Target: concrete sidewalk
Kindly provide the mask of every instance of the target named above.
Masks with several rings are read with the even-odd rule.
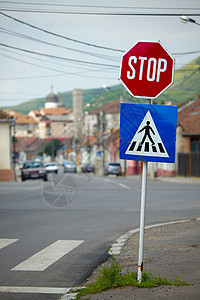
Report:
[[[200,218],[197,219],[185,221],[180,223],[165,225],[147,229],[145,231],[144,258],[144,270],[149,270],[155,275],[160,274],[162,278],[166,277],[172,281],[178,276],[182,275],[182,280],[183,280],[192,284],[189,286],[164,286],[144,289],[133,287],[118,288],[105,291],[99,294],[91,295],[83,297],[80,299],[103,300],[113,299],[115,300],[134,299],[141,300],[146,299],[150,300],[163,299],[178,300],[176,299],[187,300],[200,300]],[[119,263],[124,273],[129,269],[130,271],[137,272],[139,233],[135,233],[130,236],[121,249],[120,254],[114,256],[116,259],[116,263]],[[111,265],[113,261],[110,257],[105,263],[97,268],[85,284],[93,281],[100,272],[102,267]],[[70,299],[67,295],[60,299]]]

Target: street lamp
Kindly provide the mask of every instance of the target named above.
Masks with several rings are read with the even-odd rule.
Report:
[[[195,20],[183,15],[183,16],[180,17],[181,21],[185,23],[192,23],[200,26],[200,23],[197,23],[196,20]]]

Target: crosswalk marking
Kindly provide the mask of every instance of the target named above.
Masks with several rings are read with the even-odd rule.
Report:
[[[161,143],[158,143],[159,148],[161,153],[165,153],[165,151]]]
[[[40,294],[60,294],[62,295],[67,293],[72,289],[70,288],[65,288],[47,287],[34,287],[10,286],[0,286],[0,292],[9,293],[23,293]]]
[[[149,152],[149,143],[147,142],[145,142],[145,147],[144,151],[147,152]]]
[[[17,239],[0,239],[0,249],[1,249],[19,240]]]
[[[42,250],[29,258],[10,270],[19,271],[43,271],[48,268],[51,264],[55,263],[58,260],[63,256],[71,251],[85,241],[82,240],[58,240],[52,244]]]
[[[129,149],[129,153],[130,151],[134,151],[135,148],[137,152],[142,152],[140,151],[149,152],[151,151],[151,148],[154,153],[165,153],[165,151],[162,144],[160,143],[155,144],[157,145],[151,145],[151,143],[150,142],[146,142],[142,145],[138,142],[137,141],[133,141]]]

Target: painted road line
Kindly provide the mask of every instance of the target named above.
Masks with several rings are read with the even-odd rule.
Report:
[[[114,183],[112,180],[108,179],[104,179],[105,182]]]
[[[12,269],[10,270],[19,271],[43,271],[62,257],[84,242],[85,241],[79,240],[58,240],[52,244],[29,258],[18,265]]]
[[[71,289],[72,288],[65,288],[47,287],[28,287],[10,286],[0,286],[0,292],[9,293],[23,293],[40,294],[62,294],[69,293]]]
[[[1,249],[19,240],[17,239],[0,239],[0,249]]]
[[[126,185],[119,182],[118,185],[126,189],[132,189]]]
[[[122,183],[113,181],[108,179],[104,179],[105,182],[107,182],[115,184],[115,183],[122,187],[126,189],[132,189],[126,185]]]

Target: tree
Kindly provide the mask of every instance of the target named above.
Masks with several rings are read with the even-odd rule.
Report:
[[[57,152],[63,145],[60,140],[54,139],[52,139],[51,142],[48,143],[45,147],[43,153],[45,153],[50,156],[55,157],[57,153]]]

